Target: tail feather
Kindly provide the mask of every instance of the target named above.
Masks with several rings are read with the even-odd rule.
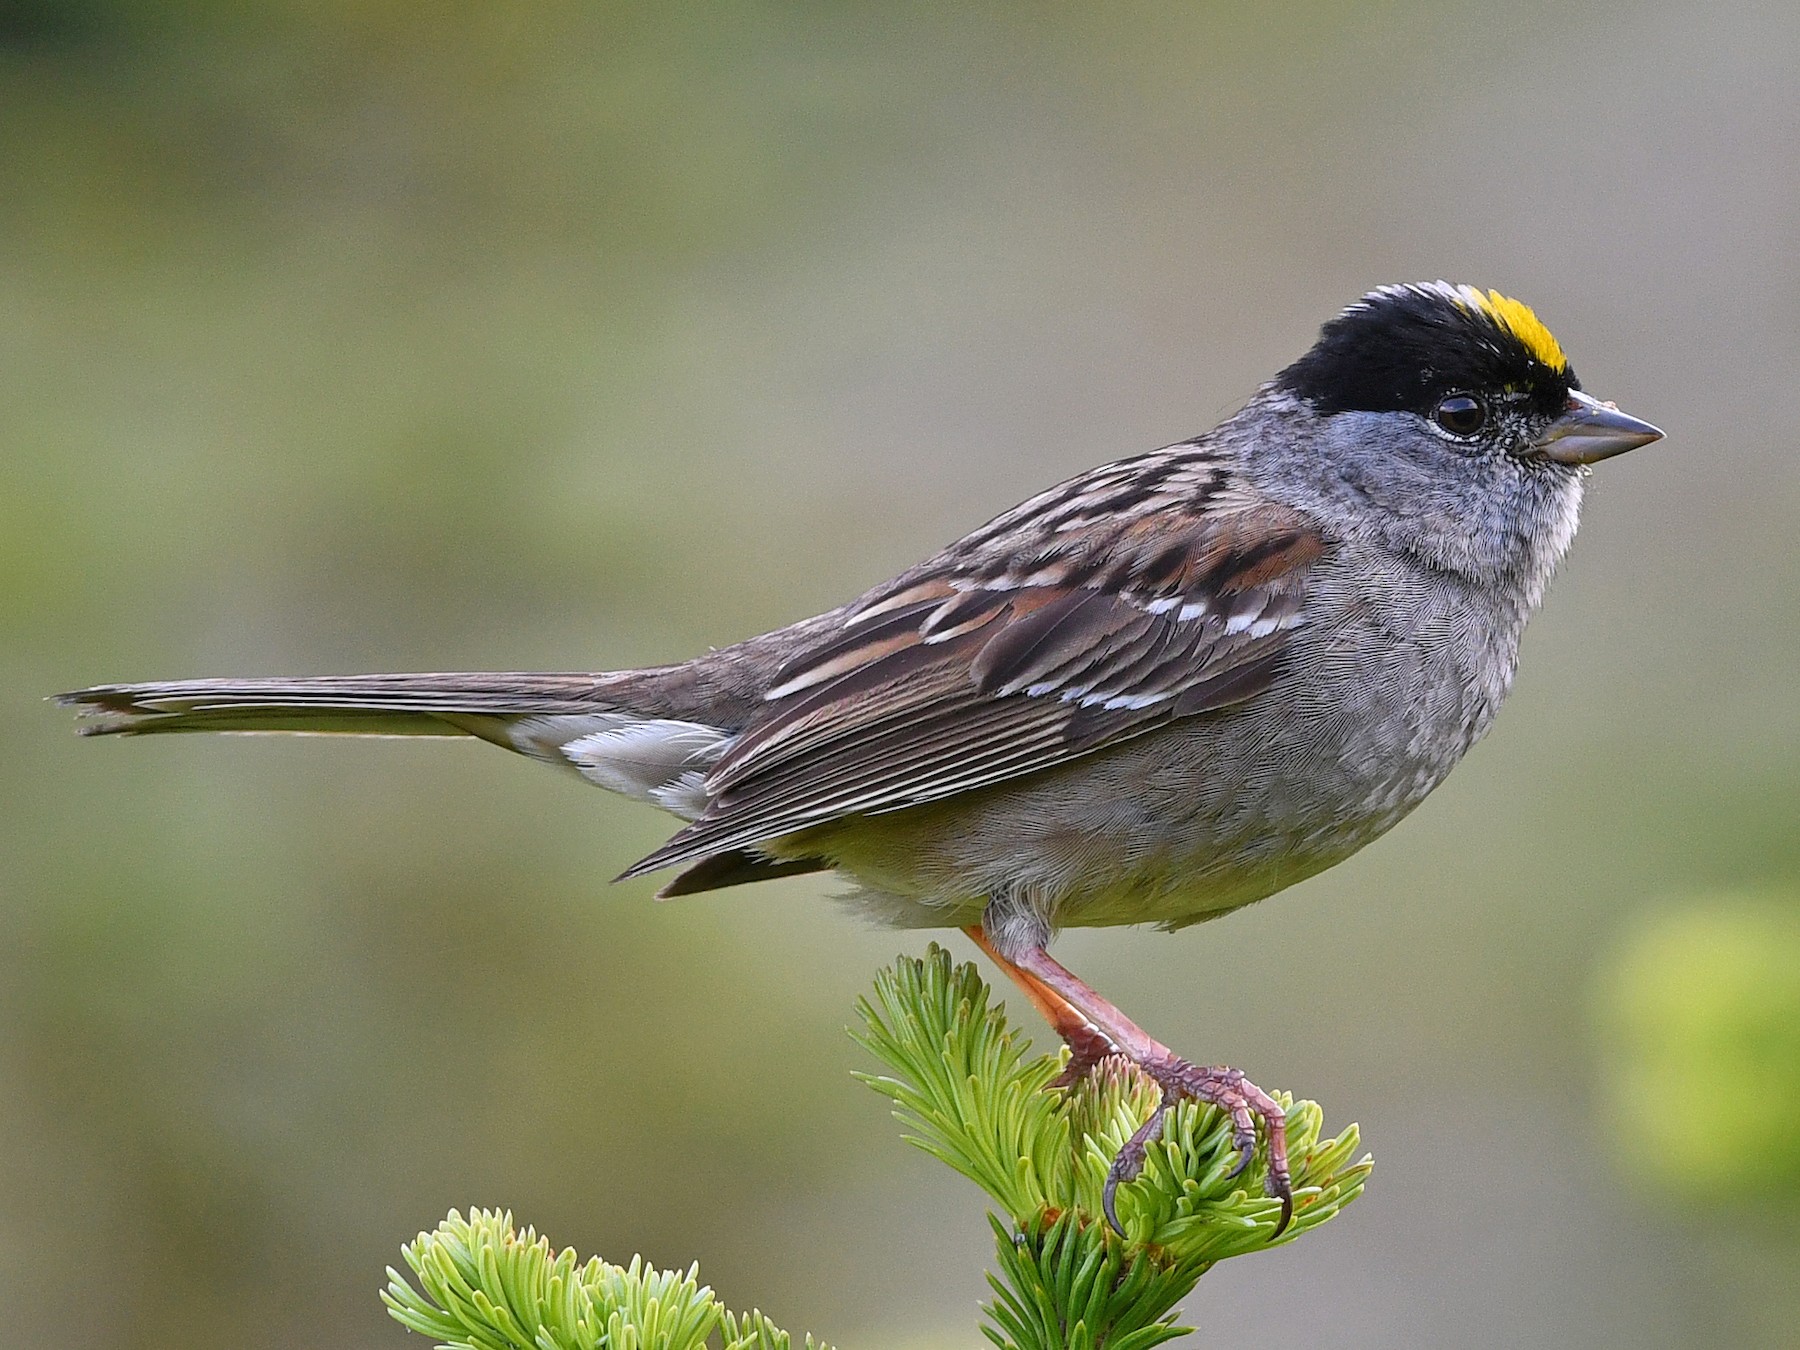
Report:
[[[616,678],[596,674],[439,673],[295,678],[209,679],[96,686],[55,696],[57,702],[78,710],[78,731],[85,735],[140,734],[182,731],[449,736],[482,733],[457,721],[469,718],[592,712],[618,706],[606,696]]]

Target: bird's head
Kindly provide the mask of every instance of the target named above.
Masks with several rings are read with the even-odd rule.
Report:
[[[1494,291],[1440,281],[1383,287],[1366,295],[1325,324],[1314,347],[1279,374],[1267,391],[1268,405],[1292,421],[1321,491],[1340,505],[1349,504],[1387,539],[1452,570],[1491,577],[1520,568],[1546,576],[1572,538],[1585,466],[1661,438],[1660,430],[1586,394],[1559,342],[1527,305]]]

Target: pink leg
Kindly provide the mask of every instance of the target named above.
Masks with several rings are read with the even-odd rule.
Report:
[[[1268,1136],[1269,1193],[1282,1201],[1282,1213],[1272,1236],[1280,1236],[1292,1218],[1292,1197],[1284,1111],[1270,1096],[1233,1068],[1195,1066],[1147,1034],[1113,1005],[1039,947],[1029,948],[1015,961],[998,952],[979,925],[964,930],[1029,997],[1075,1053],[1070,1067],[1085,1070],[1106,1053],[1120,1053],[1134,1062],[1163,1088],[1162,1104],[1122,1148],[1108,1173],[1103,1206],[1115,1229],[1119,1228],[1113,1204],[1116,1187],[1141,1173],[1148,1141],[1160,1128],[1169,1106],[1184,1096],[1218,1106],[1231,1116],[1241,1172],[1254,1155],[1256,1120],[1261,1118]]]
[[[993,945],[980,925],[971,925],[962,930],[1024,993],[1071,1051],[1071,1060],[1053,1086],[1069,1086],[1078,1080],[1106,1055],[1126,1053],[1071,1003],[1036,977],[1004,957]]]

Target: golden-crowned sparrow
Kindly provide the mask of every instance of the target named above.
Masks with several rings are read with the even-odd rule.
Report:
[[[1174,1098],[1191,1094],[1229,1111],[1246,1162],[1259,1116],[1268,1131],[1270,1190],[1292,1212],[1281,1108],[1235,1070],[1195,1067],[1152,1038],[1045,952],[1059,927],[1148,923],[1176,929],[1255,901],[1340,861],[1391,827],[1437,785],[1491,722],[1511,682],[1521,630],[1574,534],[1587,464],[1659,439],[1660,431],[1584,394],[1556,340],[1525,305],[1495,293],[1440,282],[1377,289],[1326,324],[1317,343],[1219,427],[1189,441],[1091,470],[1041,493],[840,609],[672,666],[597,674],[418,674],[104,685],[65,695],[90,734],[204,731],[472,735],[659,806],[689,822],[623,876],[682,866],[665,896],[832,868],[849,876],[864,909],[895,925],[964,927],[1071,1044],[1075,1074],[1112,1052],[1132,1058]],[[1160,1109],[1115,1161],[1107,1192],[1136,1174]]]

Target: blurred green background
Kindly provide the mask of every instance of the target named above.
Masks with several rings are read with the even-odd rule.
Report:
[[[970,1345],[988,1238],[973,1191],[902,1145],[841,1030],[876,967],[926,938],[865,929],[805,879],[659,905],[607,878],[662,837],[666,820],[475,744],[243,739],[78,743],[42,695],[99,680],[386,669],[600,668],[673,659],[833,605],[1063,474],[1203,430],[1309,343],[1320,321],[1375,283],[1444,277],[1500,287],[1538,307],[1592,390],[1667,428],[1669,439],[1597,473],[1581,538],[1528,640],[1518,688],[1493,737],[1396,835],[1297,892],[1196,931],[1071,934],[1058,952],[1171,1044],[1321,1100],[1332,1126],[1358,1119],[1380,1165],[1356,1210],[1302,1245],[1214,1271],[1189,1308],[1243,1340],[1354,1347],[1800,1345],[1800,1130],[1794,1029],[1800,1018],[1800,462],[1792,448],[1800,353],[1800,10],[1787,3],[1232,5],[408,4],[393,0],[4,0],[0,12],[0,1046],[0,1340],[23,1347],[402,1346],[374,1294],[400,1243],[454,1205],[500,1205],[582,1251],[701,1267],[725,1298],[852,1347]]]

